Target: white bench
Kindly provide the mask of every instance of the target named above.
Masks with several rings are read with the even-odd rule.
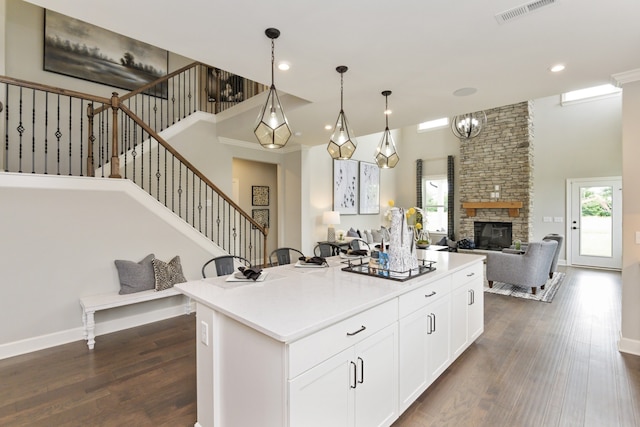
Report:
[[[85,296],[80,298],[80,304],[82,308],[82,318],[84,329],[84,338],[87,342],[89,349],[93,349],[95,344],[95,328],[94,313],[98,311],[150,301],[184,294],[173,288],[160,291],[151,290],[121,295],[117,293],[111,293]],[[190,298],[185,296],[185,314],[191,314],[191,302]]]

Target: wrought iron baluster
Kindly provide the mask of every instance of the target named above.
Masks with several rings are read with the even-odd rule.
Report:
[[[69,123],[68,134],[68,175],[71,176],[72,174],[72,116],[73,118],[72,109],[72,98],[67,97],[69,105],[69,116],[68,125]]]
[[[80,134],[79,140],[82,141],[83,140],[84,124],[84,116],[82,113],[84,110],[84,99],[81,99],[80,102],[80,131],[79,136]],[[79,155],[80,176],[84,176],[83,171],[84,148],[84,143],[83,145],[81,141],[80,145],[80,157]],[[46,136],[46,131],[45,134]]]
[[[61,174],[60,168],[61,156],[60,146],[60,142],[62,135],[60,128],[60,96],[58,93],[57,97],[57,101],[56,114],[57,115],[56,122],[56,129],[57,129],[55,134],[56,138],[56,156],[57,172],[56,170],[57,176]]]
[[[32,126],[31,130],[32,138],[32,148],[31,155],[32,165],[32,169],[31,174],[36,172],[35,166],[36,160],[36,150],[35,125],[36,121],[35,119],[36,115],[36,111],[35,107],[36,103],[36,91],[32,88]]]
[[[22,123],[23,107],[23,89],[24,88],[20,87],[19,92],[19,124],[17,128],[19,135],[19,157],[18,172],[21,173],[23,172],[22,167],[23,143],[23,138],[24,128]]]

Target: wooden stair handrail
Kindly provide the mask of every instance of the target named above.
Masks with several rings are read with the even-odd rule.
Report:
[[[27,81],[5,76],[0,76],[0,83],[4,83],[24,87],[31,89],[44,91],[66,96],[77,98],[85,99],[89,101],[106,104],[106,108],[111,108],[111,98],[107,98],[88,94],[71,90],[59,88],[42,84]]]
[[[172,72],[137,89],[126,94],[119,98],[120,103],[130,98],[139,94],[143,93],[149,89],[178,75],[191,68],[194,68],[198,66],[208,66],[204,64],[196,61],[179,69]],[[110,107],[102,107],[94,110],[94,115],[99,114],[105,110]]]
[[[119,109],[135,122],[168,151],[211,188],[239,213],[261,232],[265,238],[263,244],[263,255],[265,266],[267,261],[266,246],[266,238],[268,234],[268,228],[261,225],[252,218],[202,173],[191,163],[185,158],[136,115],[124,105],[120,104]]]

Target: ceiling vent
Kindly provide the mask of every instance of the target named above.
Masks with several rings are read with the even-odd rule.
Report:
[[[532,2],[516,7],[495,15],[495,17],[499,24],[503,24],[531,13],[540,9],[546,6],[549,6],[557,3],[557,0],[540,0]]]

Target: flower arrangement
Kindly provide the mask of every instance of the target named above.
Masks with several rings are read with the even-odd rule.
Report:
[[[426,246],[430,243],[429,234],[424,228],[424,223],[426,220],[423,210],[417,207],[411,207],[405,211],[405,215],[407,219],[407,224],[411,227],[413,227],[414,233],[414,239],[416,240],[416,244],[420,246]],[[387,221],[391,222],[391,210],[395,205],[394,200],[388,200],[388,208],[384,216]]]

